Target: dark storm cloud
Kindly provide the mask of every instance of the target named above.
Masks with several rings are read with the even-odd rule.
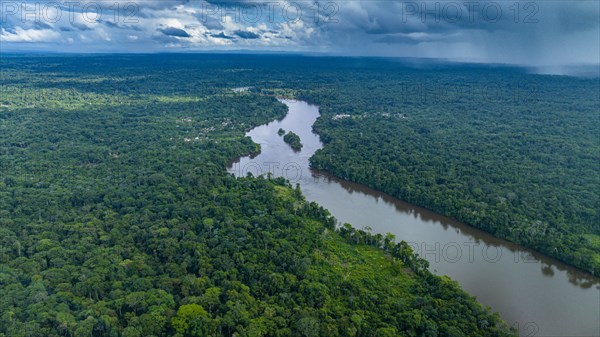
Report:
[[[576,2],[575,0],[566,4],[555,4],[558,18],[556,19],[559,28],[565,33],[574,32],[591,29],[598,26],[600,19],[600,11],[591,4],[587,1]],[[597,8],[599,2],[595,2]]]
[[[166,27],[168,28],[160,29],[162,28],[156,29],[161,32],[165,35],[174,37],[178,37],[187,38],[192,36],[187,32],[185,30],[173,27]]]
[[[450,33],[460,31],[485,31],[489,32],[504,31],[522,32],[541,30],[551,27],[565,33],[593,29],[599,25],[598,3],[593,1],[569,2],[548,1],[538,2],[472,1],[366,1],[364,2],[352,2],[340,5],[339,17],[340,25],[325,27],[336,33],[351,33],[380,35],[404,33]]]
[[[548,1],[513,2],[499,1],[447,1],[378,1],[362,2],[348,6],[340,6],[340,14],[344,19],[346,28],[353,27],[370,34],[409,33],[414,32],[437,32],[468,29],[489,31],[504,30],[525,30],[535,28],[535,26],[557,25],[566,31],[575,31],[593,28],[598,25],[598,3],[592,1],[570,2]]]
[[[488,62],[531,64],[597,63],[600,56],[600,6],[598,1],[540,1],[518,2],[493,1],[355,1],[340,3],[338,17],[339,24],[318,26],[323,37],[327,36],[332,46],[342,54],[423,57],[435,57]]]

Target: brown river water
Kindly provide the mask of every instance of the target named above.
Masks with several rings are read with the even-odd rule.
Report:
[[[582,271],[518,245],[497,238],[460,222],[405,202],[362,185],[342,180],[327,174],[309,168],[309,158],[324,145],[312,130],[312,125],[319,116],[318,107],[301,101],[282,100],[290,109],[285,119],[256,127],[246,134],[262,147],[259,155],[244,157],[232,163],[229,172],[237,176],[245,176],[249,171],[256,175],[270,172],[275,176],[284,176],[294,184],[299,183],[307,200],[316,202],[328,209],[340,223],[349,223],[358,228],[370,227],[373,233],[393,233],[397,239],[407,241],[419,255],[430,262],[430,270],[439,275],[447,275],[455,280],[481,303],[499,313],[504,320],[518,329],[522,336],[545,336],[567,337],[600,336],[600,279]],[[293,151],[277,133],[280,128],[298,133],[304,146],[301,151]]]

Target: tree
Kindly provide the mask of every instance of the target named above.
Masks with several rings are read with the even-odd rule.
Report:
[[[318,319],[313,317],[308,316],[302,318],[297,321],[296,328],[299,334],[304,337],[314,337],[319,336],[319,331],[320,325]]]
[[[209,327],[209,320],[207,312],[205,311],[203,307],[197,304],[189,304],[183,305],[178,309],[176,316],[172,318],[171,322],[173,327],[177,333],[183,336],[198,337],[203,337],[208,335]]]

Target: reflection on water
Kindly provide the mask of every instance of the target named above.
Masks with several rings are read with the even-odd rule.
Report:
[[[554,276],[554,271],[552,267],[553,266],[547,265],[542,265],[541,269],[542,273],[544,276],[548,276],[550,277]]]
[[[371,197],[378,203],[383,203],[390,207],[394,207],[396,211],[408,215],[412,215],[413,219],[425,223],[434,223],[440,225],[445,230],[453,230],[456,235],[469,238],[468,242],[473,242],[482,245],[495,247],[511,253],[515,261],[522,261],[526,263],[539,263],[543,275],[549,277],[554,276],[554,270],[566,272],[570,283],[583,288],[589,288],[595,285],[600,287],[600,280],[592,275],[567,265],[557,260],[502,239],[493,236],[485,232],[462,223],[454,219],[443,216],[423,208],[405,202],[389,195],[359,184],[340,179],[320,170],[310,169],[314,182],[318,183],[337,184],[344,188],[350,194],[357,194],[363,197]]]
[[[372,228],[373,232],[394,234],[399,239],[407,241],[417,253],[429,261],[431,271],[441,275],[446,274],[460,283],[462,287],[484,304],[499,312],[510,325],[519,328],[521,335],[550,336],[600,336],[598,321],[600,314],[600,280],[573,267],[493,236],[452,219],[402,201],[359,184],[341,180],[324,172],[310,169],[308,160],[322,145],[318,136],[312,132],[312,125],[319,116],[318,108],[303,102],[285,100],[290,112],[285,118],[253,129],[248,134],[255,142],[261,145],[261,152],[238,160],[231,165],[230,172],[238,176],[245,176],[249,171],[255,175],[270,173],[288,178],[292,183],[299,183],[307,199],[318,203],[329,210],[342,223],[347,222],[358,228]],[[277,134],[279,128],[298,133],[304,146],[301,151],[295,152]]]

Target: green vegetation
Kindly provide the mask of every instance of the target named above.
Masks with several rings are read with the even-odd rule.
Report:
[[[600,140],[597,128],[600,123],[600,84],[597,79],[528,74],[524,69],[467,65],[416,65],[392,59],[294,58],[269,59],[270,79],[259,86],[264,93],[277,95],[282,93],[320,105],[321,116],[313,127],[326,145],[311,158],[312,165],[342,178],[364,184],[412,203],[452,217],[497,236],[537,250],[596,275],[600,275],[600,246],[594,240],[600,233]],[[294,67],[295,62],[303,62],[303,68]]]
[[[300,150],[303,146],[300,138],[298,135],[291,131],[289,131],[283,138],[284,142],[285,142],[291,146],[294,150]]]
[[[361,183],[404,200],[454,218],[497,236],[533,249],[600,276],[600,246],[594,240],[600,233],[600,138],[596,127],[600,124],[600,85],[597,78],[580,78],[561,76],[533,75],[521,69],[467,65],[416,65],[392,59],[296,58],[269,58],[269,78],[254,90],[277,96],[281,93],[319,105],[321,114],[314,127],[326,146],[310,159],[313,166],[345,179]],[[302,69],[293,65],[303,61]]]
[[[0,61],[1,106],[0,117],[0,336],[80,336],[503,336],[512,334],[495,314],[482,307],[448,278],[435,276],[427,271],[427,262],[413,255],[406,242],[395,244],[392,236],[373,235],[347,225],[337,230],[327,211],[303,198],[301,191],[282,179],[235,178],[224,170],[230,159],[258,150],[244,133],[252,127],[285,116],[285,106],[272,97],[258,95],[252,90],[236,92],[230,88],[262,85],[264,89],[279,86],[271,58],[171,55],[140,56],[4,57]]]
[[[285,130],[281,128],[278,130],[278,135],[281,136],[283,136],[285,134]]]
[[[320,105],[322,116],[314,126],[326,145],[310,161],[315,168],[326,170],[339,177],[364,184],[402,199],[457,219],[498,236],[534,249],[578,267],[596,275],[600,275],[600,247],[596,239],[600,233],[600,141],[597,128],[600,123],[599,82],[593,79],[530,75],[515,70],[465,67],[415,70],[404,68],[391,62],[375,62],[371,65],[357,65],[349,71],[350,65],[332,70],[329,76],[340,79],[335,89],[326,84],[306,84],[314,88],[304,92],[303,97]]]

